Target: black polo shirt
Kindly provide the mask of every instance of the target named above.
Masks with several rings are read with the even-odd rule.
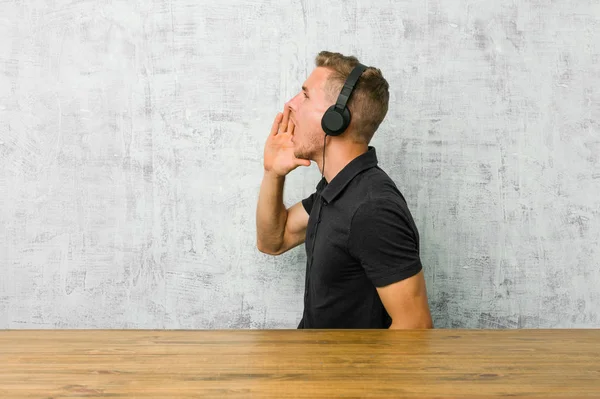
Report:
[[[298,328],[389,328],[391,319],[381,301],[376,289],[415,275],[422,269],[419,253],[419,234],[405,200],[393,181],[378,165],[375,148],[369,146],[368,151],[352,160],[328,184],[324,178],[318,184],[314,193],[301,201],[309,215],[305,243],[307,262],[303,316]]]

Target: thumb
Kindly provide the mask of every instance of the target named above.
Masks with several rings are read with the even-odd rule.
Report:
[[[296,161],[297,165],[302,166],[310,166],[311,164],[310,160],[302,159],[297,159]]]

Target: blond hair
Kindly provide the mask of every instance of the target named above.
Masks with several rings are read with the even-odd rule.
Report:
[[[352,118],[349,128],[354,134],[354,141],[368,144],[388,112],[389,92],[389,85],[378,68],[367,67],[359,79],[347,104],[350,110]],[[347,78],[352,70],[359,62],[355,56],[345,56],[339,53],[326,51],[321,51],[315,58],[316,67],[328,67],[332,72],[325,87],[331,101],[335,102]]]

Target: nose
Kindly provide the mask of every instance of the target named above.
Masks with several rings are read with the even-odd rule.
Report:
[[[296,112],[297,110],[298,101],[299,95],[301,93],[299,93],[288,101],[286,102],[286,106],[290,108],[292,111]]]

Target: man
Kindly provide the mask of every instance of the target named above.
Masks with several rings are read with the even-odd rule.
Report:
[[[404,198],[388,175],[378,167],[375,149],[368,144],[387,113],[389,96],[387,83],[379,69],[369,67],[361,75],[347,103],[351,113],[351,122],[341,135],[327,136],[321,124],[324,113],[336,100],[345,81],[358,62],[356,57],[323,51],[316,58],[316,67],[305,82],[301,91],[285,105],[284,112],[277,115],[264,148],[264,173],[257,206],[257,247],[263,253],[279,255],[305,242],[307,259],[303,318],[297,328],[373,328],[412,329],[433,327],[428,304],[424,277],[419,256],[419,235]],[[300,166],[310,166],[312,160],[316,162],[323,175],[313,194],[287,209],[283,203],[283,190],[286,174]]]

